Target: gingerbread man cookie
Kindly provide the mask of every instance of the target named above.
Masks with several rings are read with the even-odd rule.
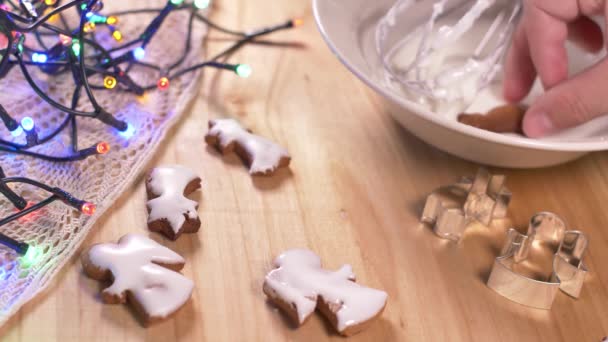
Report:
[[[253,175],[272,175],[279,168],[287,167],[292,159],[287,150],[273,142],[263,137],[257,136],[246,130],[235,120],[231,119],[217,119],[209,121],[209,131],[205,139],[208,144],[216,147],[224,154],[235,152],[249,165],[249,172]]]
[[[102,291],[102,300],[106,303],[115,304],[129,302],[143,318],[146,324],[166,318],[174,313],[186,303],[191,296],[193,289],[193,282],[176,271],[181,270],[185,262],[182,257],[169,249],[142,235],[136,234],[128,234],[121,238],[117,244],[110,243],[94,245],[82,255],[82,261],[84,272],[91,278],[102,281],[112,281],[111,285]]]
[[[301,326],[313,313],[317,307],[321,313],[328,318],[339,333],[346,336],[350,336],[363,330],[376,318],[382,313],[388,297],[385,292],[359,285],[354,282],[355,278],[350,265],[346,265],[336,272],[327,271],[321,268],[321,259],[310,250],[294,249],[285,252],[275,260],[276,268],[266,276],[263,288],[264,293],[296,323]]]
[[[163,166],[154,168],[150,173],[147,179],[146,184],[149,201],[147,203],[149,213],[148,226],[151,231],[160,232],[169,238],[175,240],[183,233],[194,233],[199,230],[201,223],[197,213],[198,203],[185,197],[201,187],[201,179],[191,170],[182,166]]]

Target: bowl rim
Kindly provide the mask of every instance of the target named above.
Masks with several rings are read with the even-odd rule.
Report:
[[[561,142],[552,140],[534,139],[523,137],[517,137],[491,132],[474,127],[462,124],[454,120],[448,120],[438,115],[436,115],[423,106],[387,91],[367,77],[365,73],[360,70],[354,64],[350,62],[347,56],[341,52],[326,29],[320,8],[321,2],[331,0],[312,0],[313,13],[316,25],[321,35],[331,51],[345,67],[365,84],[381,95],[398,104],[417,116],[423,119],[453,131],[469,136],[499,144],[522,148],[541,150],[567,152],[587,152],[608,150],[608,140],[595,141],[591,142]]]

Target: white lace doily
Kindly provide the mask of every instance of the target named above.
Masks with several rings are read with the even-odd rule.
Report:
[[[87,217],[58,201],[27,217],[0,228],[2,233],[38,247],[43,253],[36,263],[27,268],[21,264],[12,251],[0,246],[0,325],[6,322],[22,305],[48,287],[54,277],[83,241],[96,221],[114,202],[127,186],[133,182],[162,140],[169,127],[178,119],[197,90],[198,73],[189,73],[173,81],[166,91],[152,90],[142,97],[118,91],[95,91],[96,98],[105,109],[134,126],[136,131],[130,139],[119,136],[116,130],[93,119],[78,118],[79,148],[90,147],[103,140],[111,144],[111,151],[107,155],[94,156],[82,161],[67,163],[52,163],[29,157],[0,153],[0,164],[7,175],[28,177],[65,190],[77,197],[97,204],[95,216]],[[0,102],[16,120],[28,116],[33,117],[41,137],[61,123],[65,116],[35,95],[16,66],[0,83]],[[182,51],[188,22],[188,11],[178,11],[169,16],[146,50],[146,61],[162,65],[171,65]],[[31,69],[38,84],[55,99],[59,99],[68,106],[74,87],[70,73],[57,77],[49,77]],[[120,16],[118,26],[126,41],[141,34],[154,15],[148,14]],[[102,14],[142,6],[150,8],[162,8],[167,2],[162,0],[136,1],[106,0]],[[202,60],[202,49],[207,27],[199,22],[194,24],[191,52],[183,63],[185,67]],[[54,155],[70,155],[68,129],[61,134],[48,143],[35,148],[36,152]],[[160,75],[147,69],[134,68],[130,73],[139,84],[155,84]],[[50,196],[30,186],[15,186],[16,192],[35,202]],[[0,200],[0,217],[5,217],[14,212],[14,208],[3,196]],[[99,26],[98,34],[103,44],[113,44],[107,29]],[[92,110],[87,98],[83,95],[79,109]],[[13,139],[5,127],[0,127],[0,135],[7,140]],[[91,82],[101,83],[100,79],[91,78]],[[23,135],[14,140],[23,143]]]

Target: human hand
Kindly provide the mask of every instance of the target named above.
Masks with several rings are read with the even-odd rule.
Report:
[[[504,85],[504,97],[511,102],[519,102],[528,94],[537,75],[547,91],[537,99],[528,110],[523,121],[523,130],[526,135],[533,138],[540,137],[583,123],[608,112],[608,59],[603,59],[595,65],[568,79],[568,58],[564,43],[569,38],[587,51],[598,52],[604,47],[605,40],[600,27],[587,16],[602,15],[608,19],[608,0],[524,0],[524,11],[523,16],[515,31],[512,44],[506,60]]]

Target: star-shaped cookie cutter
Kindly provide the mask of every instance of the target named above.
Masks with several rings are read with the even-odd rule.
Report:
[[[571,297],[578,298],[588,271],[582,261],[583,256],[588,246],[588,240],[582,232],[574,230],[567,230],[563,221],[555,213],[541,212],[532,217],[526,235],[521,234],[512,228],[508,231],[507,240],[500,255],[495,260],[487,285],[499,294],[515,302],[531,307],[543,309],[550,309],[559,289]],[[528,277],[514,271],[513,266],[528,259],[531,250],[536,244],[557,247],[553,256],[553,272],[547,281],[540,280]]]
[[[506,177],[502,175],[491,175],[487,169],[480,168],[474,179],[464,178],[455,184],[437,189],[428,196],[420,221],[433,227],[434,232],[442,238],[454,241],[459,241],[468,225],[473,221],[477,221],[487,226],[496,218],[505,218],[512,194],[505,186]]]

